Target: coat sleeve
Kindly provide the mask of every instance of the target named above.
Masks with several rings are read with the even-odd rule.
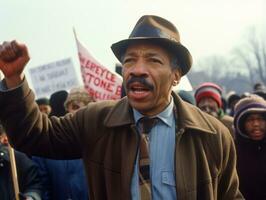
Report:
[[[225,134],[221,134],[222,139],[221,137],[223,152],[222,169],[221,173],[219,177],[218,190],[218,199],[225,200],[231,199],[232,200],[244,199],[240,191],[239,190],[239,181],[236,169],[236,153],[235,146],[233,140],[233,139],[229,133],[226,132],[228,130],[224,131],[227,133]]]
[[[82,157],[82,147],[85,146],[81,144],[84,140],[80,137],[82,128],[80,126],[83,121],[83,114],[77,115],[76,113],[74,116],[70,114],[62,118],[53,117],[49,118],[47,115],[40,112],[38,106],[35,102],[35,97],[26,80],[26,78],[21,86],[12,90],[4,91],[0,91],[0,106],[1,110],[0,115],[0,119],[7,132],[10,144],[20,151],[24,152],[29,155],[33,155],[46,157],[54,159],[77,159]]]

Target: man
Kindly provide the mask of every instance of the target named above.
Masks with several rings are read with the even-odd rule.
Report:
[[[262,98],[256,95],[251,95],[248,97],[244,98],[237,103],[235,107],[235,113],[234,122],[236,133],[237,164],[237,168],[239,176],[240,184],[240,190],[245,198],[247,200],[266,199],[266,193],[265,189],[266,183],[266,142],[265,138],[266,132],[266,101]]]
[[[238,189],[238,179],[235,166],[236,162],[234,145],[227,129],[216,119],[202,112],[194,106],[184,102],[172,92],[172,87],[179,83],[181,76],[185,75],[191,67],[192,61],[190,53],[180,42],[180,36],[174,25],[161,17],[147,15],[140,18],[128,39],[123,40],[112,45],[113,52],[123,65],[123,81],[125,85],[127,96],[118,101],[106,101],[89,104],[85,109],[81,109],[73,115],[68,115],[63,118],[48,118],[40,114],[33,101],[33,93],[28,87],[27,82],[22,72],[29,59],[29,55],[26,46],[17,42],[5,43],[1,46],[0,57],[0,66],[5,76],[4,83],[9,90],[1,92],[0,98],[2,109],[0,116],[8,130],[10,138],[16,148],[29,153],[58,158],[66,158],[70,159],[83,157],[88,176],[90,199],[139,199],[140,193],[147,196],[140,198],[155,199],[241,199],[242,197]],[[21,122],[18,127],[11,126],[19,117]],[[143,163],[142,153],[148,153],[148,158]],[[142,174],[142,168],[146,168],[146,174]],[[8,111],[10,117],[5,118]],[[17,114],[10,115],[13,111]],[[34,133],[29,130],[34,129]]]
[[[203,111],[215,117],[221,121],[229,130],[232,136],[234,137],[233,123],[233,119],[232,117],[225,114],[222,107],[223,103],[222,102],[222,89],[217,85],[213,83],[210,82],[206,82],[198,86],[195,92],[195,97],[197,106]]]
[[[45,98],[40,98],[36,100],[37,105],[38,104],[40,111],[47,114],[48,115],[50,114],[52,109],[51,108],[50,103],[48,98],[44,97]]]
[[[14,151],[16,161],[17,173],[17,180],[19,185],[20,195],[20,200],[41,200],[42,189],[43,190],[41,181],[40,177],[38,173],[38,167],[24,154],[20,152]],[[8,145],[8,140],[6,136],[5,131],[0,123],[0,200],[8,200],[15,199],[15,195],[14,188],[12,182],[11,162],[7,145]]]

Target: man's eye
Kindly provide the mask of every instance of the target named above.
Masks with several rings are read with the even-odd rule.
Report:
[[[150,61],[156,63],[163,64],[162,61],[156,58],[151,58]]]
[[[80,108],[80,106],[78,105],[72,105],[72,109],[76,110]]]
[[[123,64],[128,63],[133,61],[133,58],[125,58],[123,62]]]

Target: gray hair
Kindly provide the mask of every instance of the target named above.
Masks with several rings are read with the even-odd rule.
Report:
[[[180,67],[179,61],[176,56],[172,55],[171,56],[170,61],[170,65],[173,71],[174,70],[179,70],[181,72],[182,71]]]

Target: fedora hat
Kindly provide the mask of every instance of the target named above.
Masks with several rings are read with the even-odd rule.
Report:
[[[190,70],[192,63],[192,57],[190,53],[186,47],[181,44],[179,32],[173,24],[165,19],[157,16],[151,15],[144,15],[139,19],[130,35],[128,39],[122,40],[116,43],[112,44],[111,48],[118,60],[122,63],[122,57],[126,51],[129,45],[133,44],[137,42],[151,42],[161,46],[169,51],[175,55],[178,60],[181,70],[183,76]]]

